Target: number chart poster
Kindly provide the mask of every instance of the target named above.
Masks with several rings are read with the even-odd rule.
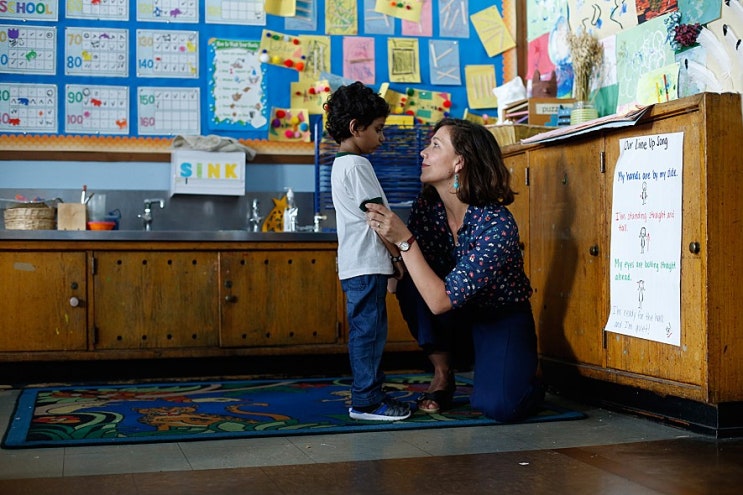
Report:
[[[680,278],[682,211],[683,133],[671,134],[639,136],[620,140],[620,154],[614,174],[611,233],[610,303],[611,309],[605,331],[680,346]]]

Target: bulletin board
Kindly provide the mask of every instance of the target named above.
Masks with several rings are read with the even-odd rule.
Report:
[[[393,113],[412,113],[422,121],[439,119],[443,113],[460,118],[466,113],[494,114],[497,103],[491,89],[516,76],[515,20],[514,0],[327,0],[166,0],[50,0],[43,2],[0,2],[0,149],[16,149],[17,145],[46,149],[147,149],[168,147],[176,135],[219,135],[246,141],[305,142],[312,138],[305,131],[321,118],[322,102],[335,87],[358,79],[381,93],[392,103]]]

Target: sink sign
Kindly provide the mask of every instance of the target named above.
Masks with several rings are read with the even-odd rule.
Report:
[[[185,150],[174,150],[171,155],[171,194],[197,194],[243,196],[245,192],[245,152],[212,152]]]

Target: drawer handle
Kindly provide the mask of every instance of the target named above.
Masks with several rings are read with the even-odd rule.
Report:
[[[598,245],[594,245],[589,248],[589,254],[594,257],[599,255],[599,249]]]
[[[701,250],[701,246],[699,242],[691,242],[689,245],[689,249],[691,253],[695,254],[699,254]]]
[[[238,302],[237,301],[237,296],[233,295],[228,295],[224,297],[225,301],[225,302],[232,303]]]
[[[69,299],[69,303],[71,307],[77,307],[80,305],[80,301],[78,298],[73,296]]]

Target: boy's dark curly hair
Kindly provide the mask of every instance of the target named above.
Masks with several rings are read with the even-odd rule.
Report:
[[[329,135],[339,144],[344,140],[351,137],[350,122],[356,118],[360,130],[364,129],[373,123],[379,117],[387,117],[390,112],[389,104],[378,94],[361,82],[357,81],[351,84],[340,87],[329,96],[323,107],[327,114],[325,127]]]

